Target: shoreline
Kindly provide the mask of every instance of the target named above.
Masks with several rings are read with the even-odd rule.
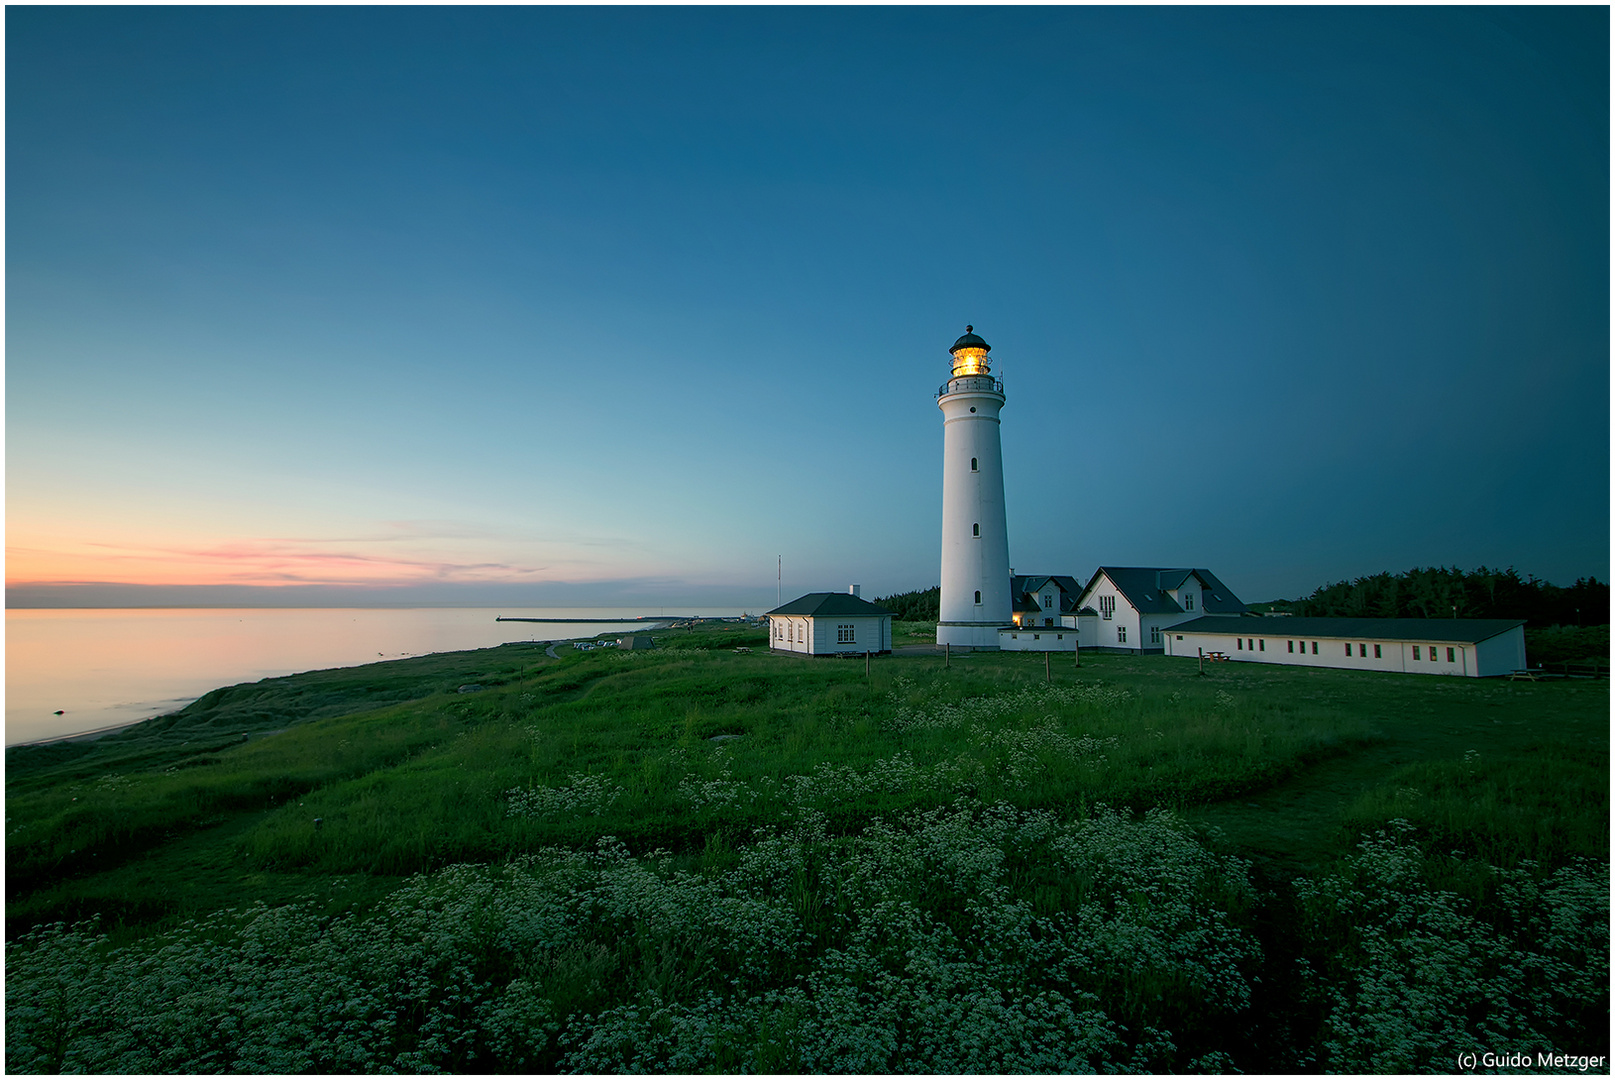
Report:
[[[643,616],[628,618],[584,618],[576,617],[550,618],[497,616],[495,622],[517,622],[563,624],[621,625],[644,631],[665,630],[679,623],[690,624],[713,622],[741,621],[745,616]],[[207,693],[236,684],[226,683],[203,692],[180,706],[134,720],[126,720],[81,731],[26,739],[15,743],[6,743],[5,749],[42,746],[58,743],[88,742],[123,731],[181,710]],[[464,649],[443,649],[442,653],[463,652],[497,648],[514,644],[546,645],[549,655],[555,646],[585,639],[562,637],[522,639]],[[368,664],[440,654],[427,652],[350,664],[336,664],[331,669],[310,667],[307,671],[362,667]],[[594,636],[609,635],[613,631],[608,630]],[[304,672],[294,671],[288,675],[300,674]],[[286,676],[264,676],[275,678]]]
[[[5,749],[44,745],[65,742],[93,741],[101,737],[121,731],[169,714],[163,713],[156,716],[125,722],[66,735],[52,736],[6,744]]]

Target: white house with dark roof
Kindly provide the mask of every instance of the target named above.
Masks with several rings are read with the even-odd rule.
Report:
[[[811,655],[840,655],[890,652],[892,645],[892,612],[861,598],[855,585],[846,593],[809,593],[766,613],[770,626],[770,645],[773,650]]]
[[[1206,568],[1103,567],[1097,569],[1075,602],[1080,647],[1140,653],[1165,651],[1165,630],[1179,623],[1205,616],[1236,617],[1247,613],[1244,603]]]
[[[1525,667],[1524,620],[1486,619],[1385,619],[1294,617],[1267,619],[1232,619],[1211,615],[1171,625],[1165,641],[1167,655],[1196,657],[1204,653],[1222,653],[1232,661],[1477,677],[1505,675]]]
[[[1075,619],[1078,609],[1077,601],[1082,591],[1082,585],[1073,577],[1065,575],[1011,575],[1012,620],[1016,628],[1076,626]]]

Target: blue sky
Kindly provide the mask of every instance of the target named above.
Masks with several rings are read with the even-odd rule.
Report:
[[[936,584],[939,558],[941,417],[931,398],[966,322],[990,341],[1008,392],[1003,428],[1012,562],[1017,571],[1089,574],[1096,565],[1207,565],[1247,600],[1304,594],[1327,581],[1417,565],[1512,566],[1558,583],[1609,572],[1609,15],[1607,8],[44,8],[7,9],[7,595],[189,602],[205,597],[771,606],[779,555],[788,593],[863,583],[866,596]]]

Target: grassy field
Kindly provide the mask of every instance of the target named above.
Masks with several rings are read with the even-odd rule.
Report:
[[[769,655],[761,632],[724,627],[661,634],[654,653],[583,652],[522,644],[276,679],[217,691],[179,713],[100,740],[7,750],[8,1067],[26,1070],[706,1069],[961,1071],[1444,1069],[1466,1039],[1523,1038],[1575,1053],[1608,1053],[1608,683],[1516,683],[1222,664],[1200,677],[1192,660],[1085,655],[1081,666],[1024,655],[893,655],[873,663]],[[141,993],[172,996],[176,979],[202,994],[175,1025],[230,1015],[234,1036],[129,1030]],[[221,969],[252,985],[299,986],[293,997],[208,999]],[[328,1002],[374,1001],[341,1024],[290,1009],[325,994]],[[1396,1028],[1387,985],[1429,1002],[1415,1031]],[[1465,959],[1420,953],[1438,926],[1472,943]],[[976,1035],[962,1047],[925,1041],[935,1024]],[[933,626],[900,624],[896,644],[934,640]],[[437,973],[410,982],[411,962]]]

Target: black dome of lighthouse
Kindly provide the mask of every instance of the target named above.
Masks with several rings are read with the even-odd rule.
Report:
[[[990,350],[991,346],[987,344],[984,340],[973,332],[973,326],[967,325],[965,334],[956,340],[950,348],[949,352],[957,352],[962,349],[969,348],[979,348],[985,352]]]

